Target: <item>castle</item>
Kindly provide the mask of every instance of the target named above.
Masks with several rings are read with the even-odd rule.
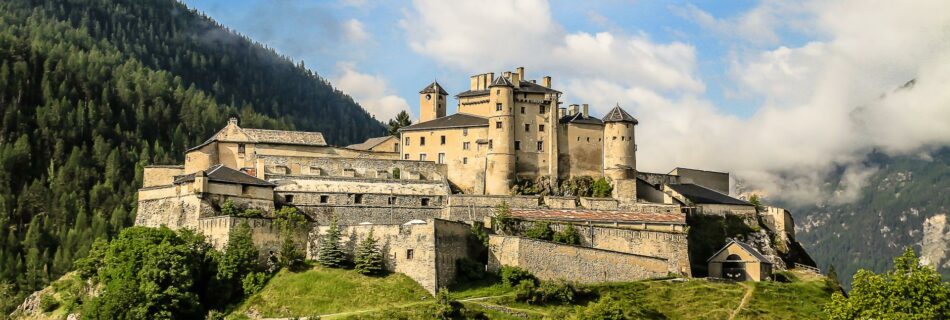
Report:
[[[794,238],[791,216],[781,209],[759,210],[752,204],[729,196],[729,174],[678,167],[666,175],[636,171],[635,118],[617,105],[601,119],[591,116],[587,105],[559,108],[561,92],[551,88],[551,77],[544,77],[541,84],[525,80],[523,67],[496,77],[491,73],[472,76],[470,89],[457,95],[459,113],[446,115],[447,92],[435,81],[420,92],[420,122],[400,129],[399,136],[381,137],[346,147],[328,145],[320,133],[242,128],[236,118],[204,142],[187,150],[183,166],[145,166],[135,225],[195,229],[205,234],[216,247],[223,248],[233,227],[248,221],[262,254],[273,253],[282,241],[270,218],[277,207],[293,206],[310,218],[312,230],[294,238],[312,259],[334,214],[346,235],[349,250],[371,229],[383,245],[388,270],[405,273],[433,292],[454,282],[458,260],[475,259],[467,244],[476,221],[490,226],[500,204],[511,208],[510,215],[526,226],[545,220],[557,231],[572,225],[580,229],[580,245],[562,245],[490,229],[488,269],[496,269],[502,265],[522,266],[542,278],[589,282],[634,280],[676,274],[690,276],[696,261],[690,261],[685,217],[692,214],[734,216],[753,226],[761,221],[787,239]],[[606,178],[613,187],[610,197],[583,197],[554,194],[512,195],[512,189],[519,180],[555,182],[578,177]],[[224,202],[263,213],[260,217],[238,217],[221,214]],[[773,255],[768,263],[783,264]]]

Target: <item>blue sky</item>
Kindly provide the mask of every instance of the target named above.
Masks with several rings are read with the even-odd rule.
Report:
[[[926,154],[935,148],[950,145],[950,91],[945,89],[950,77],[950,2],[943,0],[892,1],[884,0],[641,1],[486,0],[482,1],[256,0],[184,0],[186,4],[203,12],[219,22],[305,64],[352,97],[383,122],[405,108],[415,117],[418,113],[418,91],[437,78],[452,95],[467,89],[469,75],[526,67],[529,80],[552,75],[554,87],[564,93],[562,103],[590,103],[593,115],[601,115],[617,103],[641,121],[637,128],[638,169],[663,172],[679,165],[731,172],[750,189],[780,194],[782,198],[814,200],[825,173],[846,167],[844,190],[832,196],[846,200],[874,170],[864,167],[863,159],[871,149],[892,154]],[[912,90],[893,91],[912,78],[918,81]]]

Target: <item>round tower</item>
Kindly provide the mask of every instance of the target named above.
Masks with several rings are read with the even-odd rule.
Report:
[[[499,76],[489,87],[489,103],[488,132],[489,144],[487,154],[487,159],[485,179],[485,193],[492,195],[507,195],[514,182],[515,166],[514,133],[513,94],[513,84],[503,76]]]
[[[615,181],[623,179],[635,179],[636,175],[636,156],[635,127],[639,122],[622,109],[619,104],[607,113],[603,119],[604,125],[604,175]]]

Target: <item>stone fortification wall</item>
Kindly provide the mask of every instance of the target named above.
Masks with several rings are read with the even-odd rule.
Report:
[[[414,280],[431,293],[435,293],[437,289],[445,287],[454,281],[456,272],[455,260],[468,255],[466,243],[469,230],[466,224],[436,219],[430,219],[424,224],[400,225],[354,225],[341,227],[345,251],[352,257],[357,247],[366,237],[371,229],[384,255],[384,259],[387,270],[405,274]],[[307,253],[308,259],[317,259],[322,235],[326,234],[329,226],[319,226],[314,228],[309,237]]]
[[[505,202],[511,208],[537,208],[540,204],[540,198],[535,196],[502,196],[480,195],[449,195],[446,209],[443,213],[442,218],[447,220],[468,221],[484,221],[485,218],[491,216],[495,207]]]
[[[144,167],[143,172],[143,188],[158,186],[167,185],[172,185],[175,176],[184,174],[184,165],[154,165]]]
[[[624,281],[632,281],[664,276],[668,273],[668,263],[666,259],[599,249],[566,245],[512,236],[491,235],[489,242],[489,270],[496,271],[503,265],[517,266],[529,271],[542,280],[554,280],[561,279],[583,283],[590,283]]]
[[[687,233],[679,226],[680,231],[666,231],[611,227],[587,225],[574,225],[580,236],[580,246],[662,258],[668,261],[668,272],[677,273],[687,276],[691,275],[688,251]],[[561,231],[568,225],[561,223],[551,223],[551,229],[557,232]]]
[[[576,197],[566,197],[550,196],[546,196],[542,199],[545,206],[552,209],[573,209],[577,208],[577,203],[578,201]]]
[[[643,180],[651,185],[676,184],[680,183],[679,177],[675,175],[637,171],[637,178]]]
[[[437,164],[433,162],[371,158],[306,157],[288,156],[268,156],[258,156],[258,164],[263,167],[266,173],[339,177],[353,177],[387,179],[395,178],[393,174],[395,168],[399,170],[399,179],[422,180],[443,180],[446,176],[446,166],[442,164]]]
[[[195,225],[200,214],[200,210],[203,205],[202,201],[194,194],[178,195],[174,186],[166,186],[168,187],[143,189],[140,192],[135,221],[135,226],[158,227],[163,225],[176,230],[182,228]]]
[[[617,210],[619,205],[618,200],[610,198],[603,198],[581,197],[579,199],[581,206],[588,209],[597,210]]]
[[[752,227],[757,227],[758,225],[757,212],[754,206],[748,205],[711,204],[698,204],[695,213],[707,215],[728,216],[737,216],[743,219],[746,224]]]
[[[443,209],[439,207],[420,208],[416,207],[377,206],[371,205],[332,205],[328,206],[312,205],[296,205],[296,207],[313,219],[319,225],[328,225],[335,213],[338,219],[339,224],[353,225],[367,222],[374,224],[400,224],[408,222],[412,220],[423,220],[435,218],[439,218],[442,214]]]
[[[273,219],[265,218],[249,218],[226,216],[217,216],[198,219],[196,229],[203,234],[208,237],[209,242],[218,250],[224,249],[228,242],[231,230],[236,228],[246,221],[251,229],[252,239],[259,252],[259,258],[264,261],[277,253],[283,241],[282,234],[280,228],[274,224]],[[294,239],[300,249],[306,248],[306,234],[299,234]]]

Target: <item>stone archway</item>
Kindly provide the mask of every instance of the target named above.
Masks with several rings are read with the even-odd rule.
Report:
[[[745,266],[745,262],[742,262],[742,258],[736,254],[730,254],[722,265],[722,274],[723,278],[739,281],[745,281],[747,277],[747,274]]]

